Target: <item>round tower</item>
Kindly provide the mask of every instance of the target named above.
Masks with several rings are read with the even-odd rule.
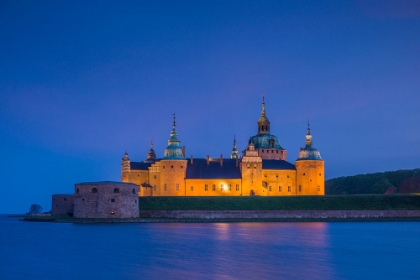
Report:
[[[173,196],[185,196],[185,178],[187,165],[187,161],[184,156],[183,149],[180,145],[180,140],[177,138],[175,114],[173,114],[173,122],[172,129],[170,134],[170,138],[168,141],[168,145],[164,152],[164,156],[160,163],[161,173],[159,186],[154,187],[154,195]]]
[[[295,162],[296,170],[296,182],[297,180],[296,189],[296,195],[325,195],[324,170],[324,162],[321,157],[320,153],[317,149],[312,146],[312,137],[310,129],[310,124],[308,120],[308,125],[306,137],[306,143],[305,148],[301,148],[299,154],[298,158]]]

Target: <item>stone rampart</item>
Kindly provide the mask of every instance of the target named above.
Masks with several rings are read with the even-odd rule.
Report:
[[[52,195],[52,200],[51,215],[72,215],[73,213],[74,201],[74,197],[73,195],[65,194],[59,194],[55,195]]]
[[[259,219],[288,218],[297,219],[302,218],[315,219],[340,218],[338,219],[349,218],[399,218],[420,217],[420,210],[140,210],[140,218],[184,218],[207,219],[233,218],[234,219],[252,219],[256,218]]]
[[[75,184],[74,207],[74,218],[135,218],[139,217],[139,202],[138,198],[139,186],[131,183],[115,182],[94,182],[90,183],[83,183]]]

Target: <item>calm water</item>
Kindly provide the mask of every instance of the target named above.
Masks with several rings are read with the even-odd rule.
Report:
[[[420,279],[420,222],[377,222],[319,223],[203,223],[82,225],[22,222],[0,215],[0,279]]]

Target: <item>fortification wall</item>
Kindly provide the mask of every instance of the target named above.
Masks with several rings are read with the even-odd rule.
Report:
[[[391,218],[414,217],[420,217],[420,210],[214,210],[140,210],[140,218],[192,218],[205,219],[228,218],[242,218],[246,219],[261,218],[311,218],[316,219],[321,218]]]
[[[74,218],[134,218],[139,217],[139,211],[138,198],[139,186],[131,183],[113,182],[96,182],[92,183],[85,183],[75,184],[74,207]]]
[[[52,195],[52,200],[51,215],[71,215],[73,214],[74,204],[74,196],[69,194],[55,194],[57,195]]]

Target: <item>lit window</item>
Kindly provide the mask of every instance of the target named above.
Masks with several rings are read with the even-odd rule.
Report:
[[[222,183],[220,186],[220,190],[223,191],[224,189],[224,185]]]
[[[236,191],[239,191],[239,184],[236,184]]]

